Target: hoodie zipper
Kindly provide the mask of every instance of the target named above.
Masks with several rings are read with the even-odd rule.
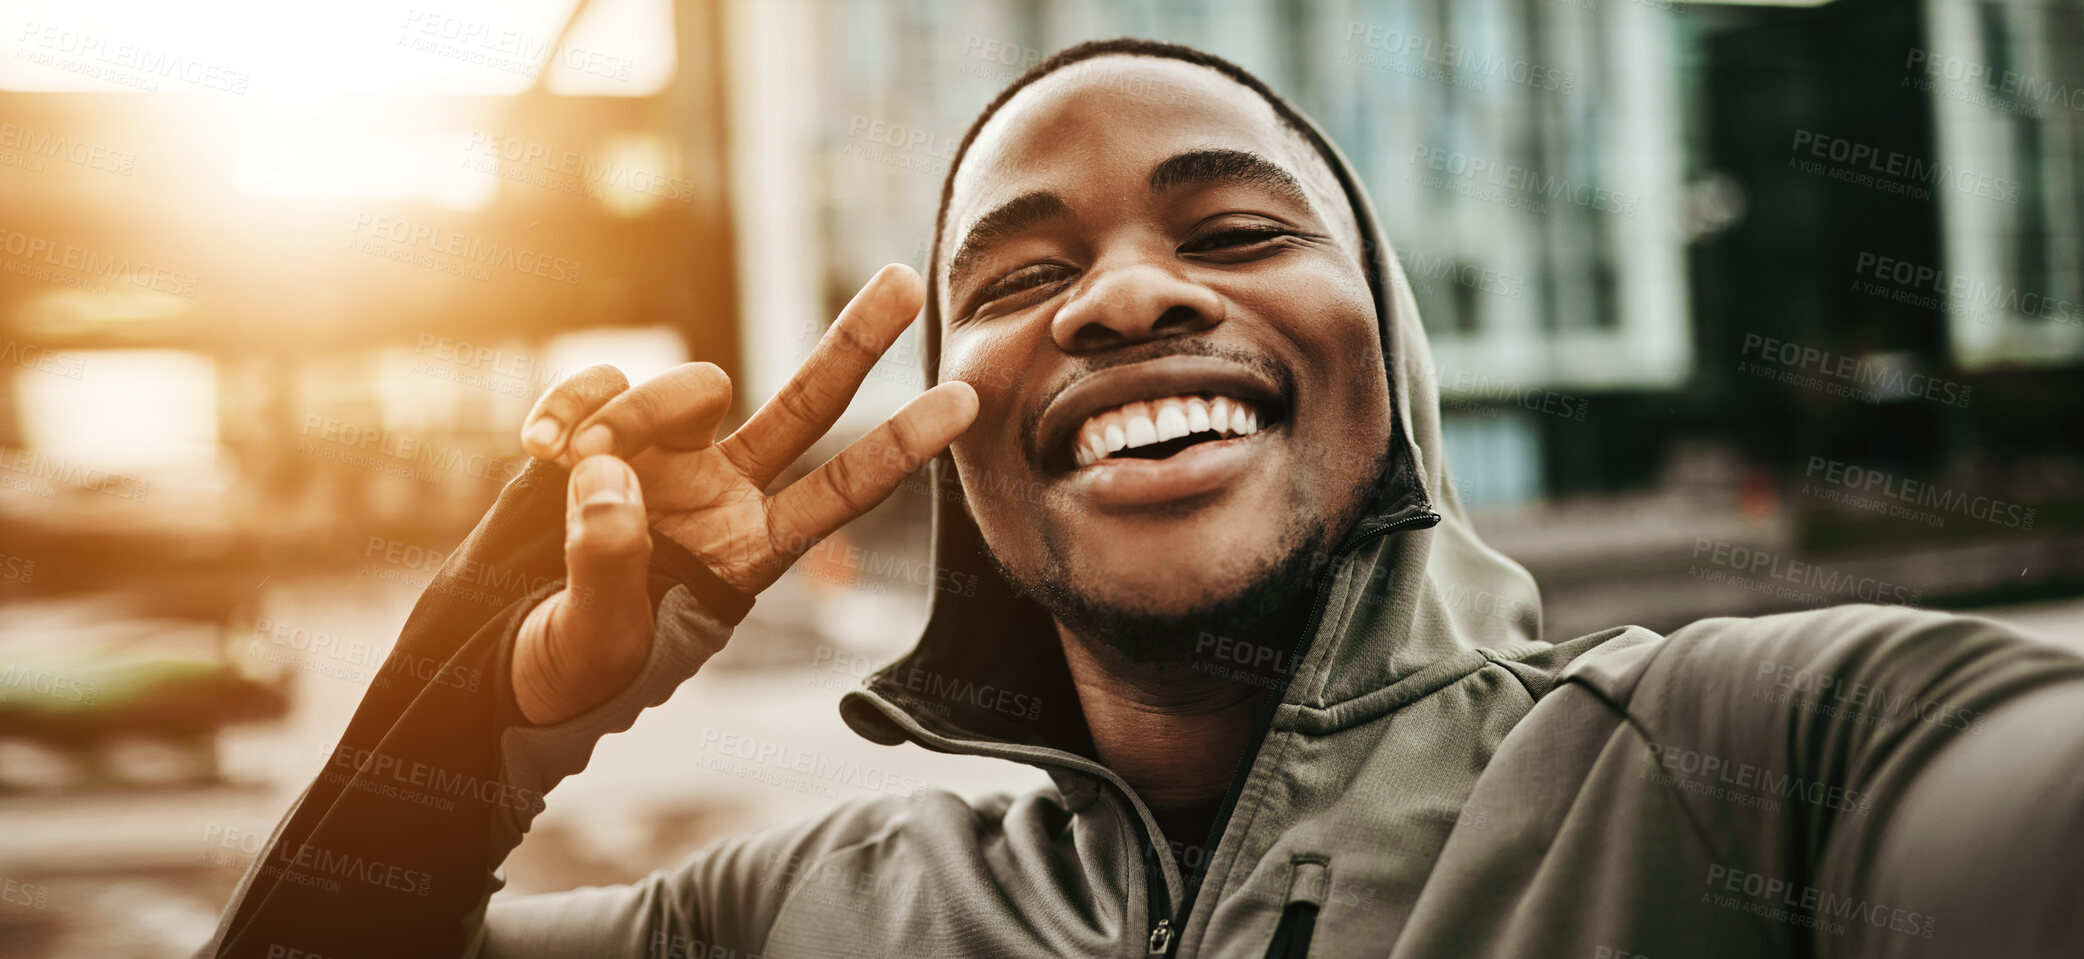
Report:
[[[1176,912],[1170,907],[1171,884],[1162,864],[1155,860],[1162,835],[1144,803],[1120,777],[1099,763],[1058,750],[953,738],[927,729],[904,710],[870,690],[870,701],[901,729],[907,730],[922,747],[953,754],[991,756],[1024,763],[1055,765],[1093,776],[1117,789],[1140,819],[1145,836],[1145,856],[1147,913],[1155,918],[1146,942],[1146,956],[1174,956],[1178,947],[1179,936],[1200,889],[1198,880],[1191,890],[1183,888],[1181,906]],[[1366,531],[1341,546],[1340,555],[1345,555],[1383,534],[1436,525],[1442,517],[1437,511],[1422,506],[1415,515]],[[1328,602],[1328,591],[1322,582],[1315,588],[1312,610],[1303,635],[1315,636]],[[1228,794],[1213,830],[1220,836],[1234,810],[1238,775],[1233,774],[1233,791]],[[1267,711],[1257,739],[1262,741],[1280,702]]]
[[[1183,928],[1199,895],[1201,881],[1197,880],[1184,890],[1180,907],[1175,914],[1170,908],[1169,893],[1163,897],[1153,894],[1163,883],[1151,885],[1149,878],[1160,837],[1154,833],[1147,838],[1146,849],[1152,852],[1146,860],[1147,892],[1151,915],[1156,917],[1148,938],[1146,956],[1173,956],[1178,943],[1178,931]],[[1379,536],[1416,527],[1431,527],[1442,518],[1437,511],[1425,507],[1417,514],[1368,532],[1347,545],[1340,552],[1345,555]],[[1313,607],[1301,636],[1314,637],[1321,624],[1328,601],[1328,584],[1320,582],[1314,592]],[[1232,790],[1226,794],[1220,814],[1212,827],[1219,845],[1221,832],[1226,831],[1228,822],[1235,809],[1240,769],[1234,772]],[[1262,742],[1281,703],[1277,700],[1266,712],[1255,737],[1251,758],[1240,757],[1240,764],[1256,763],[1257,748]]]

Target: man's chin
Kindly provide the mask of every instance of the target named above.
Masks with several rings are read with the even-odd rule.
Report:
[[[1008,576],[1065,627],[1085,641],[1112,649],[1129,661],[1142,664],[1181,664],[1190,662],[1202,634],[1235,638],[1260,635],[1276,624],[1297,623],[1312,597],[1317,537],[1307,537],[1274,560],[1245,571],[1230,569],[1204,576],[1190,575],[1139,590],[1121,579],[1111,579],[1107,587],[1096,587],[1076,576],[1044,576],[1029,584]]]

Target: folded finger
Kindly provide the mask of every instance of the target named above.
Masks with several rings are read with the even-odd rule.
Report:
[[[572,449],[579,456],[607,454],[628,457],[655,446],[679,450],[702,449],[710,444],[731,402],[731,383],[721,369],[711,363],[687,363],[614,396],[573,430]]]
[[[560,460],[566,452],[574,425],[580,423],[616,395],[628,389],[627,379],[615,366],[603,364],[589,367],[559,382],[541,396],[523,422],[522,435],[524,450],[533,457],[548,461]]]

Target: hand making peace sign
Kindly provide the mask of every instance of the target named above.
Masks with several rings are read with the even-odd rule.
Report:
[[[893,264],[879,271],[851,301],[790,380],[738,430],[718,442],[714,435],[731,402],[731,383],[713,363],[688,363],[633,388],[613,366],[594,366],[555,386],[539,400],[523,427],[524,448],[534,457],[570,466],[566,540],[567,588],[530,611],[513,656],[512,678],[519,706],[530,721],[543,725],[576,716],[611,697],[635,676],[649,652],[653,623],[646,583],[651,527],[683,546],[728,584],[751,596],[766,588],[812,545],[883,501],[915,467],[941,452],[975,419],[978,398],[967,384],[954,380],[929,389],[808,476],[770,495],[765,487],[827,431],[846,408],[876,360],[921,310],[925,286],[916,271]]]

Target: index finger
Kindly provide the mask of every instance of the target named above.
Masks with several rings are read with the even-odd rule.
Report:
[[[757,487],[764,487],[830,429],[846,408],[875,363],[919,312],[924,302],[924,281],[909,267],[894,263],[881,269],[848,304],[787,383],[738,430],[717,446]]]
[[[627,379],[618,368],[607,364],[599,364],[587,368],[559,382],[540,397],[524,421],[522,433],[524,450],[533,457],[547,461],[557,461],[564,457],[575,426],[616,396],[630,388]]]

